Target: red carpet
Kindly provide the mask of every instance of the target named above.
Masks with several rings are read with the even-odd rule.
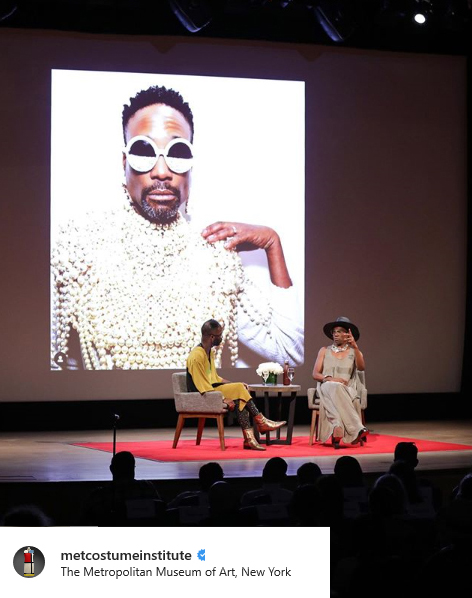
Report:
[[[343,446],[338,451],[327,445],[316,444],[309,446],[307,437],[296,437],[291,446],[277,445],[270,445],[266,451],[257,451],[243,450],[243,443],[242,438],[225,438],[226,450],[221,452],[218,440],[203,440],[200,446],[195,446],[195,440],[180,440],[176,449],[172,449],[172,441],[117,442],[116,451],[130,451],[137,457],[151,460],[168,462],[189,461],[201,461],[253,459],[267,459],[274,456],[279,456],[284,458],[295,457],[309,457],[353,455],[363,455],[389,453],[393,454],[396,444],[401,441],[415,441],[420,453],[442,451],[472,450],[472,446],[465,445],[376,434],[369,434],[367,445],[361,446]],[[112,453],[113,446],[111,442],[97,442],[95,443],[72,443],[76,446],[99,450]]]

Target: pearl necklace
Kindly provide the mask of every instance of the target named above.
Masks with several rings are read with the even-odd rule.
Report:
[[[333,344],[330,348],[334,353],[339,353],[345,351],[349,349],[349,345],[347,344],[342,347],[336,346],[338,345]]]
[[[209,244],[179,214],[174,222],[164,225],[153,223],[141,216],[127,200],[123,208],[101,217],[90,215],[85,224],[80,226],[70,222],[60,232],[52,259],[52,271],[54,282],[52,355],[59,351],[68,354],[68,343],[72,327],[78,333],[85,369],[127,369],[184,368],[189,351],[199,342],[201,322],[213,318],[225,324],[224,340],[215,352],[215,364],[220,367],[224,343],[228,344],[232,366],[236,364],[238,352],[237,309],[243,282],[242,264],[237,252],[225,250],[223,243]]]

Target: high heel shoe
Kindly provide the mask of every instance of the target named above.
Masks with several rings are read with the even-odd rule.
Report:
[[[352,442],[353,445],[356,444],[360,443],[362,446],[366,439],[366,438],[369,432],[367,428],[363,427],[359,432],[356,439]]]

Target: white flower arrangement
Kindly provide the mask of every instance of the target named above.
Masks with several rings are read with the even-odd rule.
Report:
[[[264,377],[263,375],[267,376],[269,374],[273,374],[278,375],[283,373],[283,367],[278,364],[274,362],[267,362],[259,364],[256,373],[260,376]]]

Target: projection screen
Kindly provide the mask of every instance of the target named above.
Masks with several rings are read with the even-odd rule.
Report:
[[[227,335],[221,358],[221,375],[233,381],[260,382],[255,370],[261,360],[292,361],[303,394],[312,383],[311,372],[319,348],[330,343],[321,330],[325,323],[347,315],[360,329],[359,347],[365,355],[368,391],[375,394],[453,392],[460,389],[466,294],[466,61],[463,57],[407,54],[246,41],[108,36],[3,29],[0,41],[0,100],[2,176],[2,378],[1,401],[36,401],[171,398],[171,372],[183,368],[182,357],[197,340],[203,312],[223,319]],[[225,239],[217,243],[218,272],[232,272],[228,285],[216,285],[211,260],[179,281],[179,293],[161,301],[138,275],[130,295],[116,290],[115,280],[152,271],[154,253],[141,252],[143,263],[130,266],[122,256],[138,244],[109,245],[104,229],[111,229],[115,243],[120,230],[110,213],[127,207],[121,183],[126,182],[126,155],[121,120],[123,106],[140,91],[154,85],[175,88],[190,105],[194,116],[193,165],[183,176],[183,189],[189,188],[187,214],[183,198],[179,220],[190,227],[197,246],[210,245],[201,232],[213,222],[227,222]],[[64,276],[68,252],[53,253],[66,242],[81,249],[80,263],[93,271],[89,291],[102,297],[121,296],[94,312],[94,301],[78,316],[82,323],[69,333],[58,330],[66,344],[55,345],[55,275]],[[267,248],[242,245],[236,251],[224,249],[240,224],[268,228],[279,238],[291,284],[274,289]],[[163,362],[145,352],[126,362],[127,333],[123,321],[147,346],[166,345]],[[259,289],[261,318],[237,303],[249,287]],[[165,164],[168,143],[157,139],[158,165]],[[90,341],[90,326],[102,318],[105,331]],[[170,275],[176,255],[169,248],[162,271]],[[135,326],[148,313],[154,335]],[[76,286],[86,270],[67,274]],[[158,317],[162,308],[169,312],[174,304],[176,317]],[[74,295],[67,295],[65,313],[75,301]],[[65,347],[65,363],[53,359]],[[80,344],[93,347],[86,360]],[[259,328],[265,328],[267,337],[257,341]],[[192,310],[206,301],[212,309]],[[136,210],[126,214],[143,218]],[[157,329],[162,319],[167,330]]]

